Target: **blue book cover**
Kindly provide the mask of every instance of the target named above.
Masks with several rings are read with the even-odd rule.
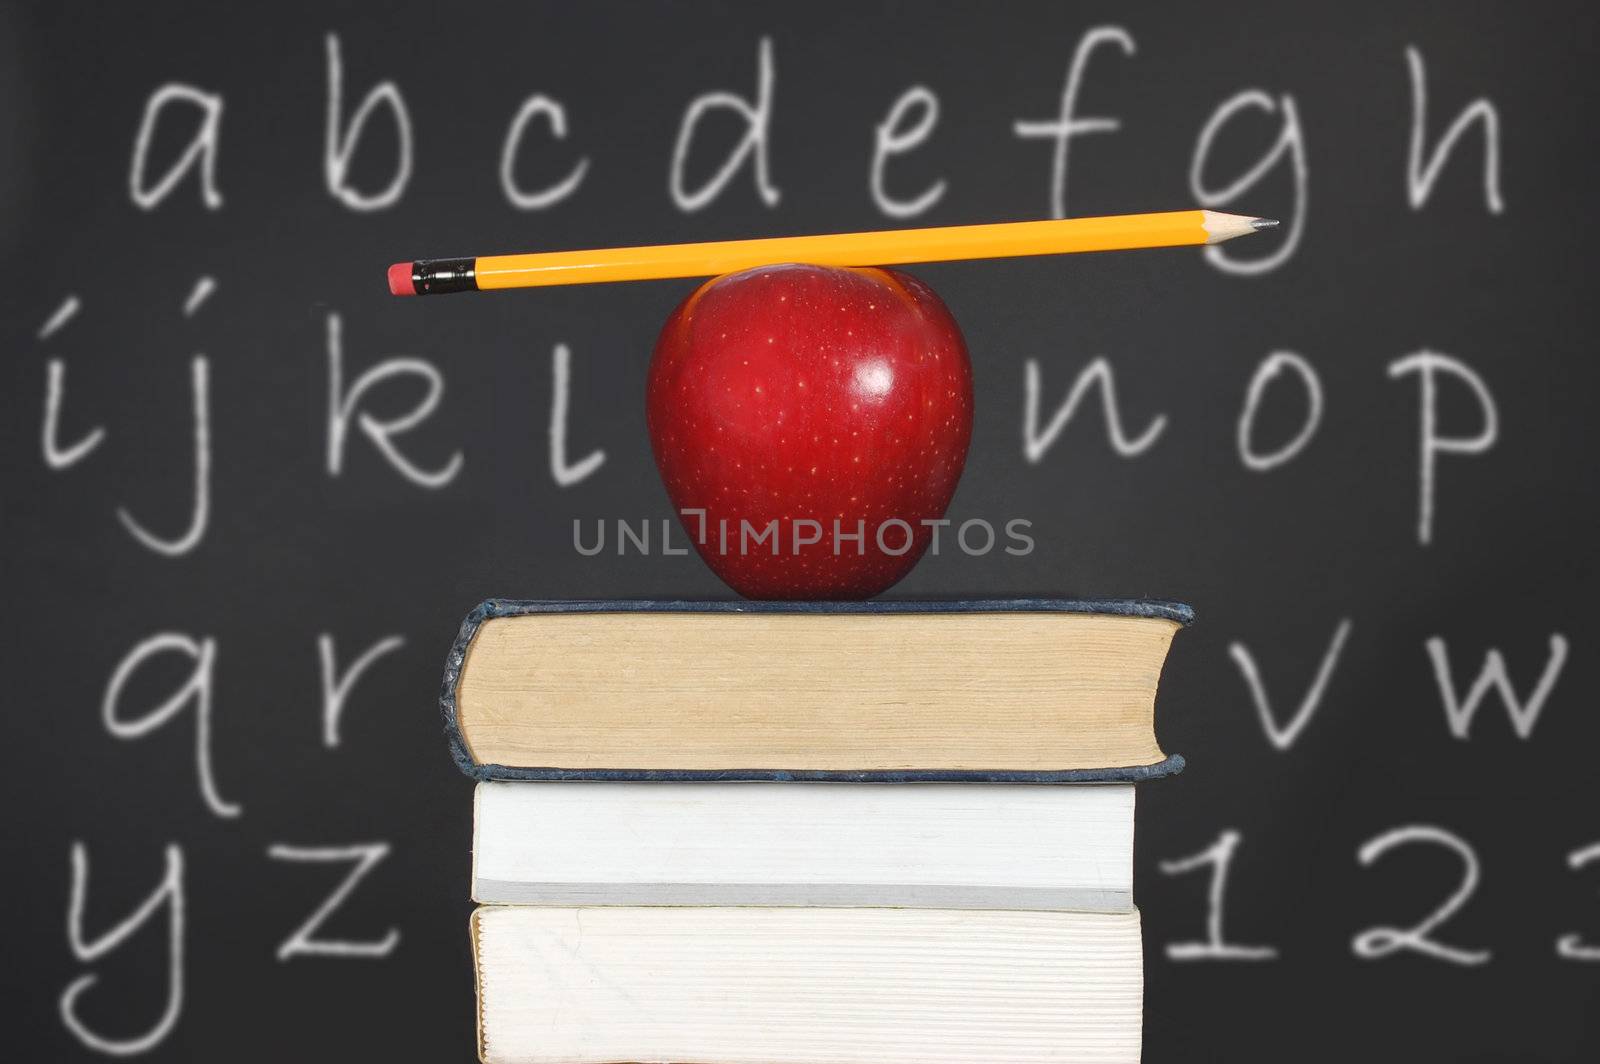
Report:
[[[1151,600],[1087,600],[1048,598],[942,600],[884,600],[837,602],[729,600],[528,600],[490,599],[477,606],[465,617],[447,658],[440,703],[451,754],[462,771],[476,780],[721,782],[736,781],[765,782],[806,781],[861,783],[933,782],[1062,783],[1140,782],[1180,772],[1186,763],[1180,755],[1170,754],[1153,763],[1053,770],[911,769],[828,771],[759,764],[736,768],[678,768],[529,766],[486,763],[475,757],[462,730],[458,710],[458,694],[469,649],[486,621],[539,614],[610,614],[621,613],[851,615],[1062,613],[1161,619],[1186,627],[1195,618],[1191,608],[1181,603]]]

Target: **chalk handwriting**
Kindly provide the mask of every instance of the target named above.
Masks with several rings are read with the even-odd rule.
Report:
[[[1302,238],[1308,205],[1309,177],[1304,136],[1294,98],[1285,92],[1277,101],[1261,89],[1250,89],[1239,92],[1220,105],[1200,131],[1188,176],[1191,193],[1204,208],[1228,206],[1267,176],[1282,158],[1288,157],[1293,183],[1293,210],[1284,224],[1284,235],[1277,249],[1268,254],[1252,259],[1237,258],[1227,252],[1223,243],[1204,247],[1206,261],[1226,273],[1245,276],[1265,274],[1284,264],[1294,253]],[[1245,173],[1223,188],[1208,187],[1204,175],[1214,139],[1234,116],[1247,108],[1283,116],[1280,133],[1270,149]]]
[[[391,927],[381,939],[357,941],[315,938],[323,925],[345,901],[374,866],[389,854],[389,843],[380,841],[339,846],[309,847],[278,843],[269,846],[268,854],[272,859],[296,863],[327,863],[354,862],[351,870],[338,886],[278,948],[276,956],[281,963],[297,956],[310,956],[352,958],[384,958],[392,952],[400,940],[400,930]]]
[[[1463,698],[1458,693],[1452,674],[1446,642],[1441,636],[1430,637],[1425,644],[1444,706],[1447,722],[1452,736],[1458,740],[1468,740],[1473,719],[1491,688],[1498,692],[1517,736],[1524,741],[1530,738],[1546,702],[1562,671],[1568,652],[1568,642],[1561,633],[1553,633],[1549,639],[1549,651],[1545,666],[1534,688],[1525,701],[1518,697],[1509,677],[1503,655],[1496,647],[1488,650],[1478,675]]]
[[[1248,386],[1245,403],[1237,424],[1236,441],[1241,460],[1247,469],[1257,472],[1265,472],[1286,464],[1299,454],[1314,436],[1322,418],[1323,398],[1319,377],[1313,367],[1302,356],[1286,351],[1277,351],[1268,356],[1258,367]],[[1286,367],[1298,375],[1304,389],[1308,408],[1304,423],[1294,437],[1275,451],[1265,454],[1256,453],[1252,442],[1255,417],[1268,385],[1278,378]]]
[[[1559,957],[1568,960],[1584,962],[1600,962],[1600,945],[1584,943],[1581,936],[1575,932],[1560,936],[1556,945],[1556,952]],[[1600,843],[1595,843],[1575,850],[1567,855],[1567,865],[1575,871],[1600,859]]]
[[[523,135],[529,123],[537,116],[545,119],[555,139],[564,140],[567,135],[566,111],[559,102],[541,94],[535,94],[525,100],[512,120],[503,143],[500,165],[501,186],[509,202],[519,210],[540,210],[556,205],[576,192],[589,168],[590,162],[587,155],[573,165],[562,179],[540,190],[524,191],[518,183],[515,174],[517,157]]]
[[[64,360],[53,358],[47,361],[45,402],[41,433],[41,449],[47,468],[57,470],[69,468],[86,457],[101,443],[105,435],[103,427],[96,426],[72,444],[64,446],[59,442],[59,417],[61,403],[64,397],[66,368]],[[51,338],[73,320],[82,306],[76,295],[69,295],[38,330],[37,338],[41,341]]]
[[[1412,372],[1418,374],[1420,383],[1419,448],[1419,513],[1417,531],[1419,544],[1428,545],[1432,540],[1436,459],[1439,454],[1482,454],[1495,444],[1498,434],[1498,420],[1496,403],[1483,379],[1466,364],[1451,356],[1427,350],[1421,350],[1390,363],[1387,375],[1393,379]],[[1471,436],[1446,437],[1437,434],[1437,383],[1434,376],[1442,371],[1464,383],[1476,398],[1482,421],[1479,431]]]
[[[401,648],[404,644],[404,638],[398,635],[387,636],[371,646],[357,657],[342,675],[338,673],[334,638],[329,632],[318,635],[318,649],[321,672],[323,700],[323,741],[326,748],[337,748],[340,744],[339,726],[347,697],[365,672],[381,658]]]
[[[213,771],[211,737],[214,679],[217,645],[214,638],[195,639],[182,633],[162,632],[141,641],[120,662],[107,685],[102,702],[102,719],[109,732],[118,739],[131,740],[145,736],[176,716],[191,700],[195,707],[195,756],[200,790],[206,804],[217,817],[232,818],[239,816],[242,810],[239,804],[225,800],[219,792]],[[168,653],[184,654],[193,661],[194,666],[186,681],[156,708],[136,720],[125,720],[118,713],[123,688],[149,658]]]
[[[64,447],[58,441],[59,410],[65,389],[65,365],[63,360],[54,358],[47,361],[45,408],[41,436],[42,453],[47,467],[53,470],[62,470],[72,466],[92,452],[104,438],[104,428],[96,426],[75,442]]]
[[[732,179],[747,157],[752,158],[756,189],[763,203],[771,208],[780,201],[780,191],[771,183],[768,172],[768,145],[775,77],[772,40],[763,36],[758,47],[758,83],[756,104],[752,104],[738,95],[723,91],[713,91],[695,98],[686,110],[676,138],[669,176],[669,191],[676,206],[685,213],[697,211],[711,203]],[[746,129],[738,145],[727,157],[716,173],[697,189],[687,189],[684,175],[695,131],[702,117],[716,108],[732,112],[743,119]]]
[[[1021,139],[1046,139],[1054,141],[1051,176],[1051,217],[1067,218],[1066,194],[1070,141],[1073,136],[1117,131],[1121,127],[1120,119],[1105,116],[1077,117],[1077,100],[1084,72],[1094,51],[1103,44],[1114,44],[1129,58],[1136,53],[1135,41],[1130,32],[1121,26],[1104,25],[1090,28],[1080,40],[1069,66],[1061,98],[1058,117],[1052,120],[1016,120],[1013,125],[1014,135]]]
[[[606,458],[604,450],[595,449],[574,465],[567,462],[567,428],[570,397],[571,354],[567,344],[557,343],[553,351],[552,364],[552,400],[548,431],[550,468],[552,477],[559,487],[566,488],[581,482],[594,474],[604,463]]]
[[[337,34],[329,33],[325,38],[328,84],[325,127],[324,176],[328,192],[352,210],[366,212],[388,208],[399,202],[412,175],[412,129],[409,113],[397,85],[387,79],[370,89],[353,116],[347,130],[342,130],[343,67],[340,39]],[[366,194],[348,184],[348,172],[367,122],[380,103],[387,105],[394,121],[398,145],[394,171],[389,183],[379,192]]]
[[[1023,435],[1023,452],[1029,464],[1038,464],[1065,428],[1091,387],[1099,386],[1109,443],[1121,457],[1134,457],[1149,449],[1157,440],[1165,428],[1167,420],[1164,414],[1155,415],[1136,438],[1130,439],[1126,436],[1118,410],[1112,368],[1104,356],[1094,359],[1077,377],[1064,402],[1057,409],[1043,432],[1038,431],[1041,377],[1038,359],[1028,359],[1025,365],[1025,389]]]
[[[216,282],[214,278],[209,276],[203,276],[198,279],[189,296],[184,303],[183,312],[185,317],[192,317],[204,304],[216,290]]]
[[[928,140],[939,119],[938,97],[927,86],[917,85],[909,88],[899,97],[884,120],[875,130],[875,143],[870,175],[870,186],[875,205],[887,216],[898,219],[911,218],[924,213],[942,198],[946,190],[946,180],[940,179],[911,199],[894,197],[886,189],[885,173],[890,157],[911,151]],[[902,125],[913,111],[919,112],[911,128],[901,129]]]
[[[410,412],[388,420],[381,420],[363,411],[356,419],[360,427],[387,461],[409,481],[425,488],[438,489],[450,483],[460,472],[465,458],[458,449],[443,466],[430,470],[415,465],[401,453],[392,438],[414,428],[432,414],[442,398],[444,387],[443,375],[433,364],[421,358],[405,356],[389,358],[361,374],[346,395],[343,391],[342,318],[336,313],[329,313],[326,320],[329,384],[327,469],[330,476],[339,476],[342,471],[349,424],[365,394],[385,381],[410,375],[420,379],[428,386],[425,396]]]
[[[1407,46],[1406,57],[1412,92],[1412,120],[1407,161],[1407,197],[1412,210],[1421,210],[1426,203],[1436,182],[1452,151],[1474,122],[1481,123],[1484,135],[1483,184],[1485,201],[1489,212],[1498,215],[1505,210],[1500,189],[1500,118],[1495,105],[1486,98],[1476,99],[1456,117],[1439,141],[1425,165],[1423,161],[1427,119],[1426,71],[1422,54],[1415,46]]]
[[[216,186],[216,164],[224,102],[223,97],[186,84],[173,82],[163,85],[148,98],[136,137],[129,173],[129,190],[132,201],[142,210],[151,211],[167,197],[191,169],[198,169],[202,202],[208,210],[217,210],[223,205],[223,199]],[[149,184],[146,171],[151,142],[165,108],[176,102],[191,104],[200,111],[200,120],[193,136],[182,154],[153,186]]]
[[[1189,857],[1158,862],[1160,871],[1168,875],[1180,875],[1205,866],[1211,867],[1207,896],[1206,940],[1168,943],[1165,948],[1166,956],[1172,961],[1222,961],[1255,962],[1274,960],[1279,956],[1276,948],[1262,945],[1241,945],[1226,941],[1223,930],[1223,919],[1227,878],[1233,856],[1241,840],[1240,832],[1225,828],[1211,846]]]
[[[59,998],[59,1012],[64,1026],[84,1047],[108,1055],[121,1057],[142,1054],[158,1046],[173,1030],[182,1012],[184,991],[185,898],[183,850],[172,843],[165,848],[165,873],[155,890],[131,913],[100,936],[92,940],[85,935],[84,920],[90,870],[88,851],[82,842],[74,840],[70,850],[71,874],[67,920],[67,939],[76,961],[88,965],[102,959],[157,916],[162,907],[167,910],[168,938],[167,989],[163,1011],[154,1024],[142,1034],[124,1038],[112,1038],[93,1030],[78,1014],[78,1000],[100,982],[98,974],[85,973],[68,985]]]
[[[1229,644],[1229,654],[1239,669],[1249,690],[1258,716],[1269,741],[1280,751],[1288,749],[1310,721],[1323,696],[1324,691],[1335,669],[1352,624],[1349,618],[1343,618],[1339,623],[1312,682],[1291,719],[1283,726],[1278,725],[1272,713],[1264,686],[1252,655],[1242,643],[1236,641]]]
[[[1452,964],[1472,967],[1486,963],[1491,957],[1490,950],[1471,950],[1445,944],[1428,936],[1463,906],[1475,890],[1479,879],[1478,859],[1471,846],[1458,836],[1442,828],[1429,825],[1408,825],[1393,829],[1368,841],[1357,852],[1358,861],[1363,866],[1369,866],[1392,849],[1409,844],[1432,844],[1451,850],[1461,858],[1463,869],[1461,881],[1453,893],[1423,920],[1408,928],[1374,927],[1357,934],[1351,943],[1356,956],[1371,960],[1380,959],[1402,950],[1412,951]]]
[[[209,365],[206,356],[196,355],[191,362],[191,389],[193,400],[193,498],[188,527],[175,538],[165,539],[150,532],[125,508],[118,508],[117,516],[127,530],[146,548],[169,557],[183,556],[193,550],[203,539],[208,524],[210,508],[210,474],[212,461],[209,422]]]
[[[36,335],[37,340],[43,341],[52,337],[74,319],[81,309],[81,302],[75,294],[69,294],[65,299],[41,326]]]

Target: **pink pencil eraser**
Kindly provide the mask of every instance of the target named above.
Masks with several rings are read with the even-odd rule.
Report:
[[[414,296],[416,292],[412,277],[412,262],[402,262],[391,265],[388,269],[387,274],[389,289],[393,296]]]

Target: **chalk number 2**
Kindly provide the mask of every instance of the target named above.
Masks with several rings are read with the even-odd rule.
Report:
[[[1379,960],[1401,952],[1418,953],[1438,961],[1461,966],[1482,966],[1492,958],[1492,951],[1448,944],[1439,937],[1445,924],[1463,910],[1479,886],[1481,874],[1477,853],[1464,838],[1440,826],[1412,823],[1391,829],[1363,843],[1355,856],[1360,865],[1367,868],[1392,851],[1415,844],[1440,847],[1455,855],[1461,866],[1455,886],[1425,917],[1408,926],[1377,925],[1360,931],[1351,939],[1352,952],[1361,959]],[[1275,961],[1279,955],[1277,947],[1266,945],[1242,946],[1225,940],[1221,930],[1226,888],[1233,858],[1243,838],[1237,830],[1226,829],[1209,848],[1183,859],[1159,862],[1161,872],[1176,876],[1206,867],[1210,869],[1205,940],[1167,944],[1165,953],[1172,961]],[[1554,951],[1559,959],[1583,963],[1600,963],[1600,944],[1575,931],[1558,936]],[[1600,841],[1573,850],[1565,856],[1567,866],[1574,872],[1591,864],[1600,865]]]

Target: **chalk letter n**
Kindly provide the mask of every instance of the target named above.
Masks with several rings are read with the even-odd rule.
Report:
[[[1102,356],[1096,358],[1079,374],[1063,404],[1058,408],[1043,432],[1039,432],[1039,416],[1041,377],[1038,360],[1028,359],[1025,365],[1025,403],[1023,433],[1023,453],[1030,464],[1037,464],[1062,432],[1091,387],[1099,385],[1109,442],[1121,457],[1134,457],[1141,454],[1156,442],[1167,424],[1165,415],[1156,415],[1137,437],[1130,439],[1125,435],[1117,405],[1113,373],[1108,361]]]

